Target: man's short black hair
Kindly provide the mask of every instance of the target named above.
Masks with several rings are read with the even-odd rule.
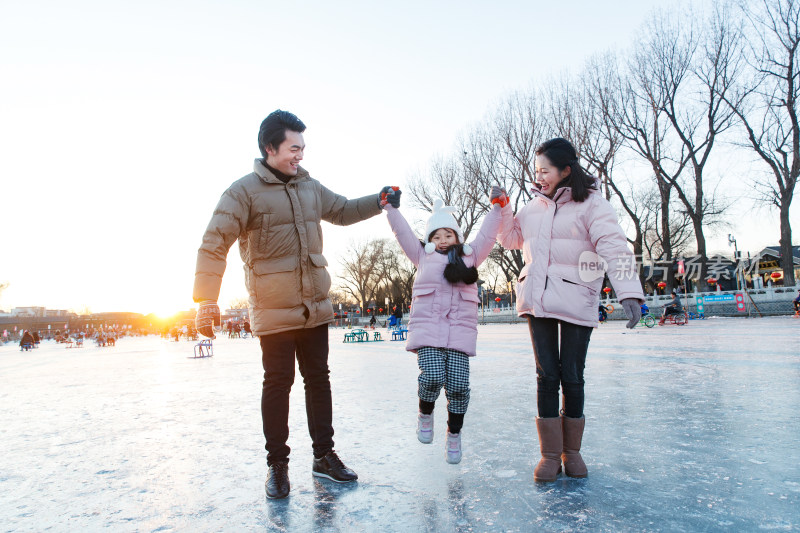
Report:
[[[267,116],[261,124],[258,136],[258,143],[259,149],[263,157],[267,157],[266,147],[271,146],[275,151],[285,139],[287,129],[299,133],[303,133],[307,127],[295,114],[278,109]]]

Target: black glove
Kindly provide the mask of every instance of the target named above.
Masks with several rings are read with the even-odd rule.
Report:
[[[387,203],[391,205],[395,208],[399,208],[400,204],[400,196],[402,192],[397,186],[386,186],[381,189],[378,201],[379,206],[383,209]]]
[[[195,320],[195,326],[197,331],[206,337],[213,339],[215,338],[213,326],[219,326],[221,322],[220,310],[215,300],[207,300],[201,302],[198,309]]]
[[[639,301],[633,298],[627,298],[620,301],[626,315],[630,319],[625,326],[629,329],[633,329],[638,323],[641,318],[641,307]]]

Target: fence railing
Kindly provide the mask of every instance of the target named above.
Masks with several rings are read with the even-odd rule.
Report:
[[[744,312],[738,310],[735,300],[736,295],[742,291],[729,291],[695,292],[680,295],[683,305],[691,311],[697,312],[697,297],[703,297],[704,316],[747,316],[770,315],[789,315],[793,313],[792,300],[797,296],[800,285],[793,287],[767,287],[754,290],[748,289],[744,299],[746,308]],[[484,311],[478,310],[479,322],[483,323],[504,322],[521,322],[525,320],[516,317],[516,309],[507,305],[493,308],[487,307]],[[646,297],[646,303],[652,312],[660,313],[664,306],[672,300],[671,295],[653,295]],[[624,311],[616,298],[608,298],[604,297],[599,301],[605,305],[611,304],[614,308],[613,312],[609,314],[609,319],[625,319]]]

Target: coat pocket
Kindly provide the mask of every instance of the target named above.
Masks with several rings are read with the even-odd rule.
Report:
[[[545,312],[571,317],[582,320],[590,319],[597,316],[597,309],[599,301],[598,293],[592,288],[579,282],[557,276],[548,276],[546,288],[543,296],[542,305]]]
[[[477,293],[471,291],[461,290],[459,292],[463,300],[477,304],[480,302],[479,298]]]
[[[331,286],[331,278],[326,268],[328,263],[325,257],[321,254],[309,253],[309,258],[311,265],[311,276],[315,289],[315,293],[321,300],[327,296]]]
[[[477,289],[473,286],[470,288],[462,288],[459,292],[460,299],[456,315],[459,320],[464,321],[473,321],[477,315],[477,310],[480,300],[477,293]]]
[[[288,308],[298,305],[301,301],[301,288],[299,283],[298,260],[297,256],[293,255],[284,257],[267,259],[256,262],[253,266],[256,305],[261,308]]]
[[[435,294],[436,292],[436,287],[420,287],[418,288],[414,288],[413,293],[411,317],[415,319],[425,318],[426,319],[432,318],[436,313],[437,307]]]
[[[529,269],[531,265],[525,265],[521,270],[516,283],[515,288],[517,299],[517,305],[519,309],[522,306],[523,309],[529,307],[529,303],[526,298],[525,289]]]

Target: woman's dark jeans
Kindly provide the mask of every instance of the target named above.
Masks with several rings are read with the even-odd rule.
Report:
[[[301,329],[260,336],[264,374],[261,404],[263,426],[269,465],[288,460],[290,449],[286,443],[288,439],[289,394],[295,378],[295,356],[305,385],[305,399],[309,432],[313,445],[314,457],[320,457],[333,449],[332,402],[328,363],[328,326],[326,324],[315,328]]]
[[[537,394],[538,416],[545,418],[559,416],[559,386],[563,393],[563,411],[565,416],[575,418],[583,417],[584,395],[584,381],[583,376],[586,356],[592,328],[550,318],[540,318],[527,315],[536,363],[537,373]]]

